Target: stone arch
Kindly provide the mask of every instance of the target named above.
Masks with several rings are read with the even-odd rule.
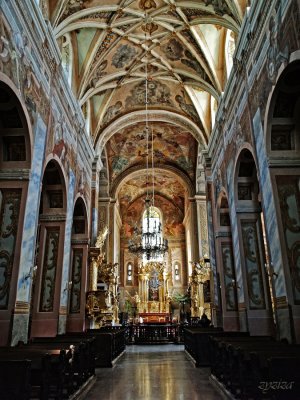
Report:
[[[6,345],[8,341],[11,318],[18,293],[18,276],[21,267],[20,260],[26,202],[32,155],[32,134],[29,116],[26,109],[23,105],[19,92],[12,82],[0,72],[0,191],[0,262],[1,266],[0,289],[0,323],[2,335],[0,341],[0,345]],[[23,281],[27,284],[29,274],[24,274]]]
[[[166,122],[181,127],[186,130],[189,130],[199,144],[200,142],[205,148],[207,144],[207,139],[205,135],[197,125],[188,118],[180,114],[168,111],[162,110],[148,110],[148,120],[150,124],[152,121],[159,122]],[[145,113],[144,109],[139,111],[135,111],[120,117],[115,120],[107,127],[103,131],[97,135],[95,142],[96,153],[101,154],[104,147],[106,143],[116,132],[121,130],[128,126],[136,124],[138,122],[145,122]]]
[[[243,279],[243,284],[247,310],[247,321],[249,331],[256,334],[271,334],[273,330],[273,322],[270,295],[270,287],[266,272],[265,265],[268,255],[266,244],[266,237],[264,229],[264,223],[261,206],[261,193],[257,173],[257,164],[251,146],[245,145],[240,151],[236,160],[235,169],[235,180],[234,187],[235,195],[236,215],[239,234],[239,244],[241,255],[241,267]],[[259,318],[260,322],[258,325],[257,318]]]
[[[234,183],[234,193],[235,201],[238,207],[240,201],[248,200],[251,201],[258,201],[259,185],[257,174],[257,165],[253,149],[249,144],[245,144],[240,150],[236,158],[235,164]]]
[[[83,234],[84,236],[88,236],[89,229],[88,218],[88,210],[85,199],[82,195],[78,193],[75,197],[74,201],[73,214],[73,223],[72,234]],[[84,218],[84,227],[82,223],[79,223],[78,230],[73,224],[77,221],[82,221]],[[77,218],[76,217],[82,217],[80,218],[75,219]]]
[[[26,122],[26,126],[29,137],[30,152],[32,153],[33,139],[33,129],[30,116],[27,109],[26,105],[24,103],[23,99],[20,94],[19,90],[15,85],[6,75],[1,72],[0,73],[0,84],[3,84],[7,86],[15,96],[19,103],[20,111],[22,110],[23,116],[24,114],[24,119]],[[31,160],[32,156],[30,153],[30,158]]]
[[[67,204],[66,179],[64,169],[58,157],[49,156],[44,165],[37,234],[37,245],[36,258],[35,262],[37,266],[34,295],[32,302],[32,320],[30,331],[30,336],[44,336],[43,326],[47,326],[47,331],[49,335],[55,335],[58,330],[58,321],[60,298],[61,281],[62,277],[64,244]]]
[[[69,298],[67,322],[67,332],[76,332],[84,330],[85,320],[85,294],[87,289],[86,285],[88,273],[88,255],[89,233],[89,229],[87,208],[85,200],[79,192],[74,199],[73,218],[71,241],[70,271],[69,278]]]
[[[299,329],[300,325],[299,312],[300,297],[299,260],[299,230],[298,223],[300,216],[299,198],[300,194],[300,170],[299,166],[300,156],[300,52],[298,51],[290,55],[290,63],[280,70],[273,90],[270,94],[266,110],[264,130],[265,134],[265,144],[269,167],[268,172],[270,176],[272,185],[270,191],[274,199],[274,214],[277,219],[280,248],[280,253],[276,248],[276,253],[282,257],[282,262],[278,265],[270,264],[270,270],[276,285],[277,297],[281,295],[282,287],[286,287],[287,302],[285,306],[286,310],[281,310],[281,316],[284,312],[289,315],[282,323],[280,334],[284,337],[295,337],[299,342]],[[282,282],[281,288],[277,282]]]

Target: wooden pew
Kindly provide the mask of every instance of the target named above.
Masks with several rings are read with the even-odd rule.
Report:
[[[87,332],[88,335],[95,337],[96,343],[97,354],[96,359],[96,367],[112,367],[114,364],[116,359],[125,351],[126,345],[126,339],[125,334],[127,329],[123,327],[113,329],[109,329],[105,327],[100,329],[89,329]]]
[[[77,337],[75,336],[71,337],[64,335],[59,335],[55,337],[45,337],[33,338],[31,341],[31,345],[40,346],[60,347],[66,350],[71,350],[71,360],[69,360],[70,372],[73,376],[73,385],[76,389],[90,377],[95,374],[95,338]]]
[[[95,367],[112,367],[114,364],[116,359],[125,351],[126,345],[126,327],[103,327],[99,329],[90,329],[85,332],[75,332],[69,333],[62,335],[57,336],[57,338],[66,338],[66,340],[71,340],[74,338],[94,338]]]
[[[212,362],[212,350],[210,340],[210,336],[220,336],[218,335],[229,337],[239,336],[240,337],[249,337],[249,332],[237,332],[233,331],[225,332],[220,328],[200,328],[185,328],[184,333],[185,333],[184,340],[185,345],[185,349],[191,356],[194,359],[196,367],[211,366]]]
[[[31,369],[31,360],[19,360],[13,359],[7,358],[9,359],[0,359],[0,398],[3,400],[29,400],[31,391],[30,379]]]
[[[64,350],[60,350],[30,349],[26,347],[0,347],[0,360],[5,361],[19,361],[30,360],[30,378],[31,396],[46,400],[50,398],[63,399],[64,381],[64,371],[66,367],[66,356]],[[14,376],[14,371],[13,369],[9,371]],[[12,368],[13,363],[10,363]]]
[[[232,338],[217,336],[211,338],[213,351],[213,358],[212,373],[235,397],[244,399],[285,398],[284,396],[290,394],[291,398],[299,398],[299,386],[295,384],[290,393],[280,387],[273,391],[271,388],[272,383],[277,383],[290,376],[290,382],[294,379],[299,382],[298,378],[300,374],[294,371],[293,366],[296,358],[300,364],[300,346],[284,344],[276,341],[270,337],[240,337]],[[276,368],[279,359],[285,359],[285,368],[288,373],[284,376],[281,368]]]

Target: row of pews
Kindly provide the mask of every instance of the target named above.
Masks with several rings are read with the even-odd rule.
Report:
[[[44,337],[34,338],[26,345],[21,343],[14,347],[0,347],[0,400],[59,399],[66,399],[74,397],[92,378],[95,374],[95,367],[112,367],[115,361],[125,350],[125,328],[108,329],[90,330],[86,332],[73,333],[51,337]]]
[[[186,328],[185,333],[185,349],[194,361],[196,366],[211,366],[211,378],[224,392],[237,399],[300,399],[300,345],[291,344],[280,342],[269,336],[251,336],[246,332],[224,332],[220,329],[214,328]]]

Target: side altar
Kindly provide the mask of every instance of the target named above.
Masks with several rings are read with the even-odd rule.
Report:
[[[86,307],[86,315],[90,322],[90,329],[99,328],[104,325],[114,325],[119,324],[119,309],[118,286],[119,277],[118,264],[116,263],[107,263],[105,260],[105,254],[102,250],[108,231],[106,226],[103,231],[99,233],[95,247],[90,247],[89,291],[87,292]]]

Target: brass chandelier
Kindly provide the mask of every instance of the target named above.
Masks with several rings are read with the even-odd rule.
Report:
[[[145,82],[145,128],[144,132],[146,137],[146,171],[147,169],[146,178],[146,184],[147,192],[145,200],[145,213],[144,213],[146,221],[140,228],[135,226],[132,238],[129,241],[128,249],[132,253],[141,257],[145,257],[147,261],[163,257],[168,249],[168,240],[163,238],[161,223],[156,221],[158,214],[154,205],[154,162],[153,139],[153,132],[149,144],[149,133],[148,110],[148,61],[146,57],[145,72],[146,77]],[[150,175],[149,160],[149,149],[151,149],[151,159],[152,181],[152,196],[149,192],[149,179]],[[144,20],[147,21],[147,14]]]

